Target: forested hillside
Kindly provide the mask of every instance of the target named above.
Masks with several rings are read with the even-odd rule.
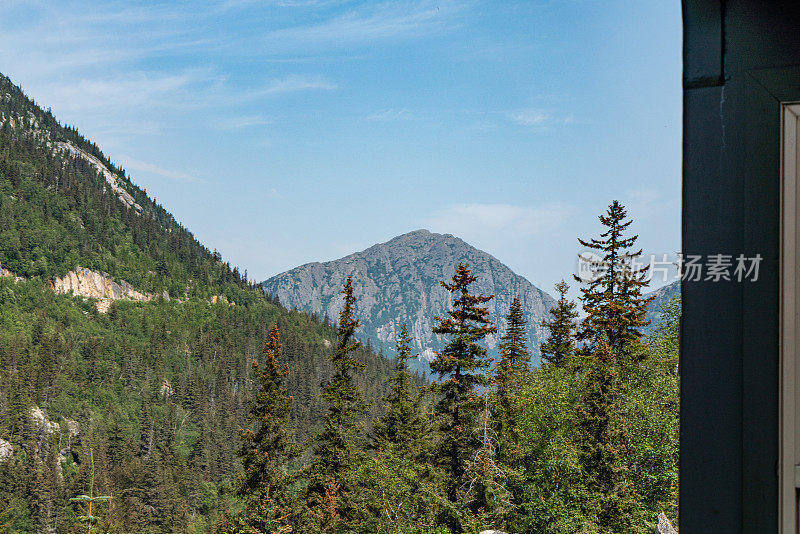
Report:
[[[292,405],[291,428],[296,439],[305,440],[318,425],[323,410],[319,386],[333,372],[327,357],[336,338],[335,329],[301,313],[288,311],[249,284],[245,276],[202,245],[75,129],[61,126],[49,111],[41,110],[4,76],[0,80],[0,295],[0,532],[70,532],[78,511],[67,498],[86,492],[90,450],[94,451],[97,491],[114,497],[104,515],[107,527],[119,532],[159,532],[206,531],[228,499],[221,492],[237,473],[238,430],[245,424],[246,400],[252,390],[251,360],[261,358],[271,325],[280,327],[288,370],[287,387],[297,401]],[[114,300],[103,314],[94,299],[53,292],[53,281],[80,267],[107,274],[115,283],[125,281],[152,300],[145,302]],[[367,365],[354,379],[369,401],[381,398],[391,363],[369,350],[358,349],[356,357]],[[368,419],[379,412],[380,404],[372,403]]]

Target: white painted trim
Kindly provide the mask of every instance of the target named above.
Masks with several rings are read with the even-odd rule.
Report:
[[[800,280],[800,271],[798,263],[798,251],[800,253],[798,208],[800,204],[799,193],[800,151],[798,147],[800,128],[800,103],[786,103],[782,105],[781,124],[782,145],[781,154],[781,201],[780,290],[781,296],[780,355],[780,446],[779,492],[780,534],[798,534],[797,513],[797,489],[800,485],[797,466],[800,466],[800,411],[798,406],[800,387],[800,369],[797,364],[797,358],[800,353],[797,334],[800,330],[800,319],[798,315]]]

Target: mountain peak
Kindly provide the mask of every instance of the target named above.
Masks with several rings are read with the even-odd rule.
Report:
[[[448,233],[440,233],[432,232],[426,229],[418,229],[396,236],[385,242],[374,245],[365,250],[355,254],[365,253],[377,249],[389,249],[406,246],[425,247],[435,247],[439,245],[454,247],[463,247],[478,251],[477,249],[460,238]]]
[[[271,278],[263,283],[264,290],[278,298],[285,306],[336,319],[341,309],[340,291],[346,276],[354,276],[357,316],[362,325],[359,334],[373,343],[390,350],[394,345],[395,336],[404,322],[408,325],[415,340],[416,348],[427,360],[443,346],[444,338],[433,334],[434,316],[444,316],[450,308],[450,295],[438,282],[451,279],[459,262],[467,264],[477,279],[472,289],[476,292],[496,296],[489,304],[490,319],[498,325],[501,332],[486,339],[490,349],[495,347],[505,327],[505,317],[513,297],[520,296],[529,328],[529,345],[533,354],[538,353],[538,347],[545,335],[540,324],[554,303],[552,298],[489,254],[450,234],[439,234],[420,228],[334,261],[306,264]]]
[[[434,234],[428,230],[426,229],[417,229],[419,230],[414,230],[401,235],[402,236],[397,236],[395,239],[406,236],[419,236],[423,237],[424,236],[437,235],[439,234]]]

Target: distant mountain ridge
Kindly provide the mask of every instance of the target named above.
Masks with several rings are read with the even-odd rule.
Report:
[[[283,305],[336,320],[341,308],[340,291],[347,276],[352,274],[357,302],[357,316],[362,325],[360,331],[365,338],[389,351],[393,348],[396,335],[403,323],[407,324],[422,359],[430,361],[445,342],[444,337],[431,333],[437,316],[445,316],[450,305],[450,294],[441,286],[440,281],[449,281],[459,263],[467,263],[477,279],[471,291],[496,296],[488,304],[490,318],[498,327],[499,333],[486,339],[488,348],[494,350],[505,327],[505,316],[514,297],[520,298],[528,325],[528,342],[532,355],[538,355],[538,347],[548,334],[540,325],[555,302],[552,297],[490,255],[449,234],[437,234],[424,229],[410,232],[334,261],[309,263],[272,277],[261,284],[265,291],[278,298]]]
[[[646,327],[645,331],[649,331],[657,325],[661,318],[662,307],[681,295],[680,281],[675,281],[646,294],[647,297],[654,297],[648,306],[646,317],[651,323]]]

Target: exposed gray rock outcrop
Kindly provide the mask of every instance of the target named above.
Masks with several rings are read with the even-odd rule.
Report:
[[[16,283],[17,282],[25,280],[23,279],[25,278],[15,275],[14,273],[7,269],[3,268],[1,264],[0,265],[0,277],[13,277]]]
[[[33,406],[30,411],[30,416],[34,426],[37,431],[45,435],[60,432],[60,427],[59,423],[50,420],[46,415],[42,409],[37,406]]]
[[[125,188],[120,177],[115,174],[108,169],[103,162],[96,157],[88,153],[69,142],[56,142],[55,146],[59,149],[75,157],[85,160],[95,168],[103,177],[110,188],[117,197],[126,207],[131,208],[138,214],[142,214],[142,206],[135,202],[134,198]]]
[[[337,319],[342,306],[341,291],[346,277],[353,274],[357,316],[362,325],[359,333],[387,350],[391,349],[403,323],[407,323],[422,358],[431,360],[444,343],[444,337],[433,334],[434,316],[445,316],[451,304],[450,295],[439,283],[443,280],[450,281],[459,262],[467,263],[478,281],[471,287],[473,291],[496,296],[488,303],[489,317],[499,328],[499,333],[486,339],[488,348],[494,349],[505,327],[505,316],[514,297],[519,296],[528,322],[529,346],[535,355],[547,332],[539,325],[554,303],[552,298],[489,254],[473,247],[457,237],[417,230],[332,262],[307,264],[278,275],[263,283],[265,291],[276,296],[284,306]]]
[[[106,298],[115,300],[120,299],[126,299],[144,301],[148,301],[152,298],[150,294],[139,292],[131,285],[125,281],[116,282],[107,274],[79,267],[60,278],[56,278],[53,283],[54,290],[59,293],[67,293],[71,292],[76,295],[93,298],[102,299]]]
[[[655,529],[655,534],[677,534],[676,530],[672,526],[668,519],[664,513],[660,513],[658,516],[658,521],[657,525]]]
[[[5,462],[9,460],[13,457],[14,452],[12,444],[4,439],[0,438],[0,463]]]
[[[676,297],[680,297],[681,291],[680,282],[676,281],[655,290],[645,295],[647,297],[654,297],[648,306],[645,318],[652,322],[644,329],[645,331],[651,330],[659,323],[662,317],[662,307],[670,302]]]
[[[78,296],[98,299],[97,308],[99,312],[104,313],[109,309],[111,301],[123,299],[139,301],[149,301],[153,298],[151,294],[137,291],[132,285],[123,280],[116,282],[108,274],[94,271],[82,267],[78,267],[61,278],[56,278],[53,282],[53,290],[61,294],[71,293]]]
[[[78,436],[80,432],[79,424],[73,420],[68,418],[64,418],[64,424],[66,428],[69,438],[73,438]]]

